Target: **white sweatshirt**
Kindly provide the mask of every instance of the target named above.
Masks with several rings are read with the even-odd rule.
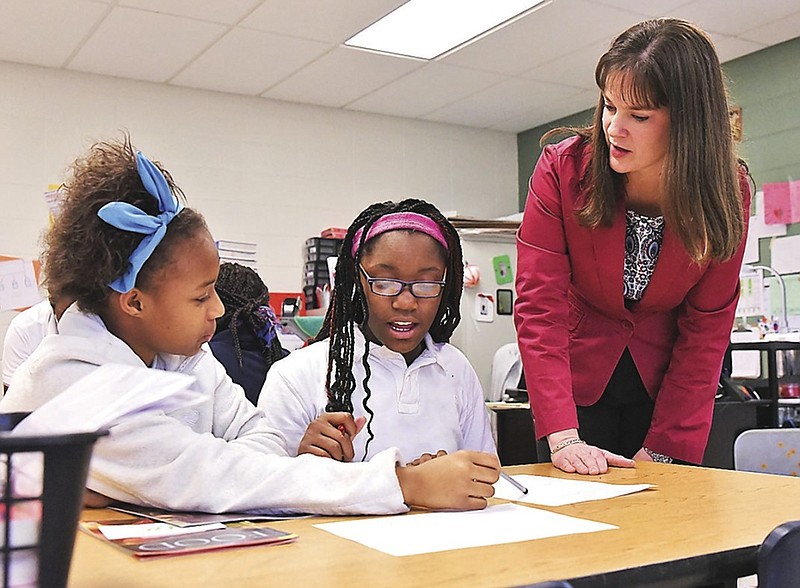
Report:
[[[152,367],[195,375],[197,389],[210,398],[200,406],[168,413],[140,414],[112,427],[109,436],[99,439],[94,448],[87,487],[114,499],[166,509],[217,512],[233,511],[302,512],[325,514],[389,514],[407,511],[395,472],[400,453],[395,449],[386,450],[367,463],[342,463],[312,456],[287,457],[283,435],[269,426],[262,412],[253,407],[208,350],[191,357],[165,355],[157,357]],[[142,360],[121,340],[108,331],[99,316],[81,313],[73,304],[59,321],[59,334],[46,337],[33,354],[15,373],[10,389],[0,403],[1,412],[32,411],[102,364],[113,363],[144,367]]]
[[[398,447],[404,459],[410,461],[425,453],[433,454],[442,449],[450,453],[463,449],[496,453],[481,385],[472,367],[464,355],[451,344],[435,343],[427,334],[423,353],[408,366],[403,356],[383,346],[370,344],[369,351],[370,376],[368,386],[371,393],[366,405],[373,413],[370,424],[374,437],[368,447],[368,458],[390,447]],[[329,341],[325,340],[293,352],[270,368],[257,404],[265,413],[270,424],[285,435],[289,453],[296,456],[299,444],[309,424],[325,412],[327,397],[325,386]],[[360,331],[356,329],[353,369],[356,385],[352,398],[354,416],[365,416],[370,422],[370,416],[362,404],[365,396],[363,359],[365,340]],[[368,433],[366,426],[354,439],[355,461],[363,460]]]

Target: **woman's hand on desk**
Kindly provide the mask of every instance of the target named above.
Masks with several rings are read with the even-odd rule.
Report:
[[[449,455],[444,455],[413,466],[397,466],[396,471],[406,505],[438,510],[478,510],[486,507],[488,498],[494,495],[493,484],[499,479],[500,463],[496,455],[474,451],[461,450]]]
[[[310,423],[298,447],[298,455],[307,453],[323,457],[327,457],[340,461],[352,461],[354,454],[352,440],[362,429],[366,421],[365,416],[355,418],[349,413],[337,412],[335,413],[326,413]]]
[[[597,447],[587,444],[578,437],[577,430],[572,429],[555,433],[548,436],[548,440],[551,450],[551,461],[556,468],[568,473],[577,473],[587,475],[597,475],[607,473],[608,466],[625,467],[635,467],[635,461]]]

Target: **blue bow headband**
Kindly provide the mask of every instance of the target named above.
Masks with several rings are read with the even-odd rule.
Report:
[[[119,201],[107,203],[98,211],[98,215],[103,221],[116,228],[145,235],[135,250],[130,254],[128,269],[108,286],[118,293],[127,293],[134,287],[139,271],[165,236],[168,225],[183,208],[171,191],[161,171],[140,152],[136,152],[136,159],[138,172],[146,191],[158,200],[160,213],[156,216],[151,216],[132,204]]]

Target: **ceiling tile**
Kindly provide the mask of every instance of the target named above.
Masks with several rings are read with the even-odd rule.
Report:
[[[61,67],[78,47],[84,38],[109,10],[108,5],[102,3],[89,1],[47,0],[4,0],[0,5],[0,60],[52,67]]]
[[[435,62],[414,61],[342,47],[340,43],[400,5],[404,0],[147,0],[0,0],[0,60],[93,72],[111,76],[161,82],[288,101],[485,127],[513,133],[579,111],[594,103],[593,71],[599,57],[614,37],[634,23],[659,14],[687,18],[708,29],[724,62],[799,36],[800,6],[793,0],[556,0]]]
[[[565,97],[558,101],[552,101],[538,104],[536,108],[522,114],[510,118],[489,128],[496,130],[518,133],[559,119],[594,107],[597,101],[598,96],[595,91],[584,90],[572,96]]]
[[[352,109],[378,113],[391,114],[398,116],[418,117],[502,81],[506,76],[487,72],[480,72],[434,62],[430,63],[419,69],[348,105]]]
[[[257,95],[331,49],[331,45],[315,41],[282,36],[256,30],[236,28],[229,32],[170,81],[174,84],[249,95]]]
[[[604,41],[591,45],[548,62],[523,73],[520,77],[553,83],[557,83],[592,90],[596,89],[594,74],[596,63],[609,46],[609,41]]]
[[[443,107],[422,117],[424,119],[485,128],[491,127],[511,118],[530,112],[542,104],[557,103],[580,92],[579,89],[518,78],[511,78],[482,91],[473,94],[463,99]]]
[[[242,22],[242,26],[275,33],[337,43],[342,43],[353,35],[403,4],[407,0],[349,0],[345,2],[334,0],[267,0]]]
[[[218,0],[120,0],[117,5],[141,9],[159,13],[192,18],[226,24],[235,24],[255,8],[263,0],[226,0],[222,3]]]
[[[596,0],[597,3],[626,10],[644,15],[648,17],[655,17],[666,16],[680,6],[687,4],[688,0]]]
[[[721,62],[729,61],[750,53],[763,49],[767,45],[739,38],[716,34],[710,34],[718,55]]]
[[[121,7],[115,7],[67,66],[71,69],[147,81],[162,82],[167,80],[199,54],[225,31],[225,26],[191,19],[159,14]]]
[[[773,22],[798,12],[797,0],[742,1],[733,3],[729,0],[696,0],[675,11],[674,15],[692,21],[710,32],[717,32],[729,35],[737,35],[753,28]]]
[[[485,70],[516,75],[557,58],[564,54],[603,40],[608,42],[621,31],[640,20],[642,16],[614,8],[603,6],[584,0],[570,0],[570,2],[552,2],[499,30],[442,58],[440,62]]]
[[[793,39],[800,36],[800,11],[774,22],[748,30],[741,34],[740,37],[745,39],[770,45],[779,43]]]
[[[265,92],[263,96],[269,98],[335,107],[342,107],[410,72],[423,66],[424,62],[339,46],[330,52]]]

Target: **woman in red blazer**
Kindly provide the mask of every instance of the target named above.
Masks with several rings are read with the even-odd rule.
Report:
[[[731,137],[725,88],[717,55],[707,35],[691,24],[677,19],[656,19],[637,24],[620,35],[598,62],[596,80],[601,93],[592,125],[560,143],[546,146],[531,178],[523,221],[518,234],[516,329],[538,437],[546,437],[554,465],[564,471],[594,474],[606,472],[608,465],[631,466],[637,460],[701,462],[710,429],[717,384],[739,294],[739,273],[743,254],[750,197],[746,168],[737,161]]]

